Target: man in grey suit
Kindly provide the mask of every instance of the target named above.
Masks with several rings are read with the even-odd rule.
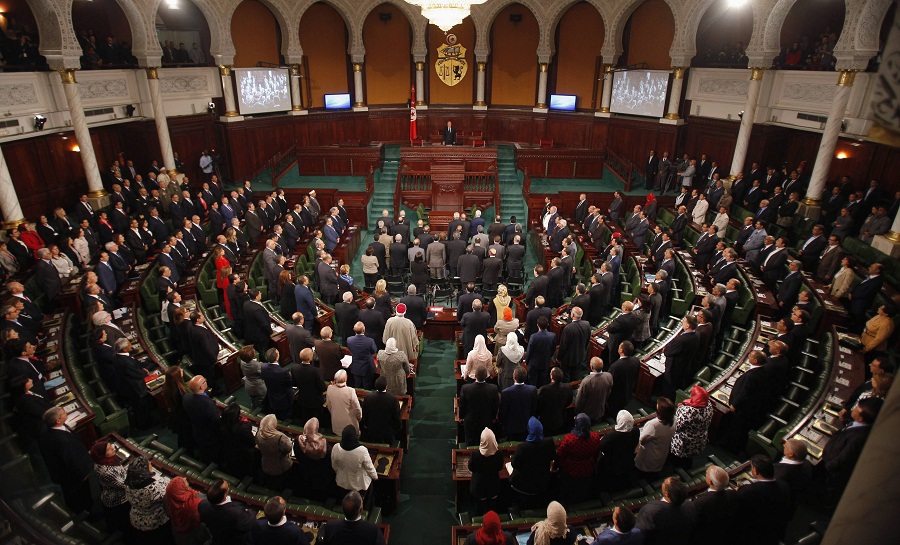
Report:
[[[831,282],[835,273],[839,269],[841,262],[845,255],[840,246],[840,238],[832,234],[829,238],[828,245],[821,255],[818,267],[816,271],[816,276],[826,282]]]
[[[756,221],[754,232],[752,232],[743,246],[743,250],[747,261],[753,263],[757,257],[764,244],[766,238],[768,234],[762,221]]]
[[[696,173],[696,160],[690,160],[686,167],[678,174],[682,179],[682,187],[692,188],[693,177]]]
[[[878,208],[873,207],[873,213],[866,219],[861,228],[859,234],[859,239],[867,244],[871,244],[874,236],[884,234],[890,229],[891,220],[887,215],[887,209],[883,206],[876,207]]]
[[[640,213],[643,208],[639,205],[635,205],[633,210],[633,214],[629,216],[626,220],[625,225],[625,229],[626,233],[630,233],[637,225],[640,221]]]
[[[643,252],[645,242],[649,228],[649,222],[646,217],[645,213],[642,210],[639,215],[639,219],[637,223],[628,233],[639,252]]]
[[[279,256],[275,251],[276,242],[272,239],[266,240],[266,246],[263,252],[264,270],[265,277],[268,287],[268,293],[275,299],[277,295],[278,274],[284,269],[279,270]]]
[[[612,374],[603,372],[603,362],[598,356],[590,359],[590,372],[581,382],[577,391],[574,404],[576,414],[585,413],[590,418],[592,423],[599,423],[605,415],[605,409],[608,397],[613,385]]]
[[[610,220],[615,223],[618,223],[623,203],[622,195],[617,191],[614,194],[614,198],[608,209],[608,215]]]
[[[247,211],[245,214],[245,218],[247,229],[247,235],[252,244],[255,244],[264,229],[262,221],[255,210],[255,205],[249,202]]]
[[[331,254],[326,254],[316,267],[317,280],[319,291],[325,303],[332,305],[336,302],[339,290],[339,284],[337,274],[331,266],[332,258]]]
[[[303,349],[308,348],[313,349],[315,345],[311,332],[304,328],[304,318],[303,314],[299,312],[295,312],[292,316],[293,324],[286,325],[285,329],[285,333],[289,343],[290,356],[295,365],[300,365],[300,353]]]

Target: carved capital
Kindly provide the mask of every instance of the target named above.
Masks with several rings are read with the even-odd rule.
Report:
[[[77,84],[75,73],[75,69],[59,69],[57,71],[61,78],[62,84]]]
[[[486,70],[486,62],[478,62],[477,65],[477,71],[481,72],[485,72]]]
[[[298,64],[292,64],[290,67],[290,72],[291,76],[295,77],[299,77],[300,75],[300,65]]]
[[[839,77],[838,86],[850,87],[853,85],[857,71],[858,70],[841,70]]]
[[[230,77],[231,75],[231,71],[232,67],[229,65],[219,65],[218,68],[219,68],[219,72],[221,77]]]
[[[352,66],[354,72],[362,72],[363,67],[363,63],[359,62],[354,62]]]
[[[146,67],[145,70],[147,77],[148,80],[157,80],[159,79],[158,74],[158,67]]]
[[[420,72],[424,71],[425,67],[425,63],[423,62],[417,62],[416,61],[415,66],[416,71]]]
[[[757,81],[762,80],[766,69],[758,67],[753,67],[755,68],[751,68],[751,81]]]
[[[549,64],[547,63],[540,63],[539,68],[540,72],[546,73],[549,69]]]
[[[683,79],[684,77],[685,68],[680,66],[674,66],[676,67],[672,67],[672,71],[674,79]]]

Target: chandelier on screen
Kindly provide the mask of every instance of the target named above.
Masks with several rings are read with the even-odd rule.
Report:
[[[421,7],[421,14],[433,24],[445,32],[447,32],[457,25],[462,23],[463,19],[469,15],[471,6],[484,3],[487,0],[406,0],[409,4]]]

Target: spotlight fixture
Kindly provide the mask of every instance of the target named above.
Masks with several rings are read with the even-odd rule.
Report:
[[[512,23],[516,24],[521,22],[522,20],[522,14],[520,13],[512,13],[509,15],[509,19]]]
[[[34,117],[34,127],[36,131],[42,131],[47,120],[44,116],[39,114]]]
[[[740,119],[742,119],[744,115],[744,111],[743,110],[738,113],[739,120]]]
[[[128,104],[125,108],[125,112],[127,117],[133,117],[134,113],[136,109],[134,105],[133,105]]]
[[[379,19],[386,24],[388,22],[392,19],[392,13],[390,12],[383,12],[379,13]]]
[[[210,114],[214,114],[215,112],[215,103],[211,101],[210,101],[207,106],[207,112]]]

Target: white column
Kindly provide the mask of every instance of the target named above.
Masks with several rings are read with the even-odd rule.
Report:
[[[876,235],[873,239],[871,245],[875,248],[894,258],[900,258],[900,210],[894,218],[891,230],[883,235]],[[1,177],[3,172],[0,172]]]
[[[232,67],[229,65],[220,65],[219,69],[223,91],[223,95],[225,103],[225,107],[226,111],[224,115],[225,118],[242,118],[237,111],[232,80]],[[232,119],[228,119],[230,122]]]
[[[79,92],[74,69],[58,70],[62,80],[64,91],[69,109],[75,136],[80,150],[80,155],[85,172],[89,191],[88,196],[94,198],[101,198],[107,195],[103,187],[98,165]]]
[[[538,86],[537,103],[534,109],[536,111],[544,111],[547,109],[546,100],[547,83],[548,77],[549,63],[539,63],[539,77]]]
[[[673,121],[679,119],[678,112],[683,84],[684,78],[684,67],[673,67],[673,79],[671,93],[668,106],[667,113],[664,118]]]
[[[366,104],[363,100],[364,96],[363,75],[362,71],[363,69],[363,62],[354,62],[353,65],[354,87],[355,91],[355,97],[356,101],[354,102],[353,107],[355,110],[359,109],[366,108]]]
[[[487,106],[485,99],[486,73],[486,62],[482,61],[477,61],[476,88],[476,101],[472,108],[476,110],[486,110]]]
[[[818,208],[825,185],[827,176],[834,156],[834,152],[850,96],[856,72],[855,70],[845,70],[840,72],[837,90],[833,98],[812,172],[804,203],[808,206]]]
[[[738,134],[731,167],[730,172],[733,175],[742,171],[745,161],[755,117],[755,113],[761,89],[761,81],[763,77],[765,68],[752,68],[751,78],[748,89],[748,95],[746,100]]]
[[[601,101],[601,105],[599,111],[595,114],[600,117],[610,117],[610,107],[612,86],[613,74],[613,64],[605,64],[603,67],[603,79]]]
[[[301,81],[300,68],[299,64],[292,64],[290,69],[292,110],[297,111],[302,110],[303,108],[301,93]]]
[[[425,63],[421,61],[416,61],[415,66],[416,70],[415,74],[416,86],[416,107],[419,109],[427,109],[424,95],[425,81]]]
[[[154,113],[154,117],[160,146],[163,157],[163,163],[170,177],[174,178],[176,174],[174,155],[163,102],[159,86],[158,67],[149,67],[145,69],[147,77],[149,90]]]
[[[8,169],[9,168],[1,149],[0,152],[0,207],[4,220],[2,227],[6,229],[14,228],[25,222],[23,214],[18,198],[17,194]]]

